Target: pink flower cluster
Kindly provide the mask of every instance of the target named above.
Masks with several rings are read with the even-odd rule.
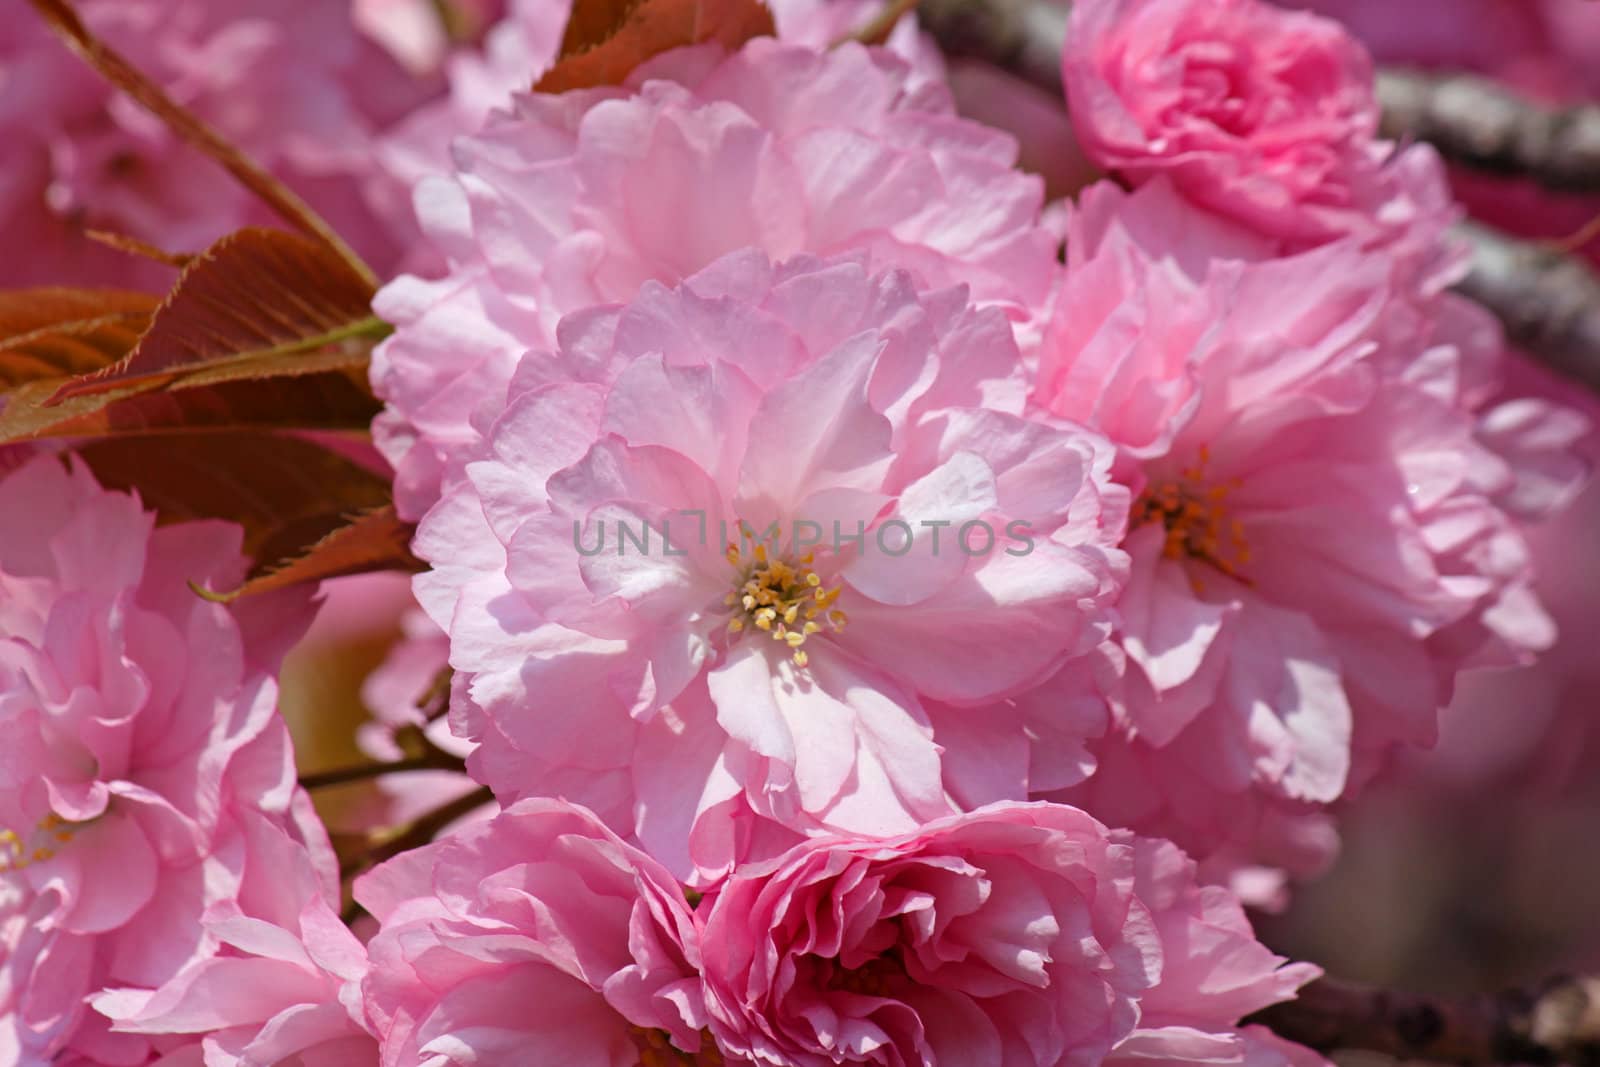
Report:
[[[918,294],[904,271],[872,275],[856,261],[795,260],[773,268],[761,254],[733,254],[672,291],[650,283],[626,309],[599,308],[564,319],[558,351],[525,357],[478,459],[420,525],[416,549],[436,567],[416,584],[422,604],[451,637],[451,664],[467,678],[453,709],[456,728],[479,743],[470,766],[504,798],[555,790],[611,815],[680,873],[716,878],[734,863],[809,831],[903,832],[952,810],[941,771],[939,724],[982,736],[989,707],[1032,688],[1099,643],[1110,627],[1104,609],[1123,564],[1114,544],[1127,499],[1106,482],[1111,455],[1083,431],[1023,419],[1017,352],[1002,312],[969,310],[960,290]]]
[[[1222,874],[1312,868],[1330,852],[1323,808],[1369,778],[1395,743],[1426,744],[1460,669],[1522,659],[1552,636],[1535,598],[1521,524],[1559,504],[1573,432],[1539,433],[1549,410],[1529,401],[1491,410],[1500,340],[1492,321],[1438,288],[1460,269],[1435,156],[1377,141],[1369,63],[1335,24],[1251,3],[1077,4],[1065,62],[1072,112],[1091,156],[1145,187],[1085,189],[1070,210],[1065,267],[1051,270],[1036,189],[967,150],[996,138],[949,114],[947,98],[885,53],[754,41],[731,56],[706,47],[660,56],[620,89],[524,97],[457,148],[457,172],[418,187],[426,228],[453,259],[443,280],[395,282],[380,301],[402,326],[374,360],[382,442],[398,466],[401,506],[421,513],[419,597],[451,641],[455,729],[476,744],[471,769],[505,799],[550,793],[582,800],[685,877],[706,885],[811,833],[889,833],[972,805],[1044,794],[1085,804],[1118,824],[1175,837]],[[1009,534],[980,554],[950,537],[974,525]],[[668,182],[674,211],[652,210]]]
[[[455,173],[421,181],[415,194],[425,233],[451,264],[438,280],[400,278],[380,295],[377,310],[402,328],[374,357],[372,382],[388,408],[375,427],[377,442],[397,469],[397,500],[403,514],[419,518],[469,459],[478,434],[473,419],[491,419],[502,406],[514,366],[526,351],[551,347],[561,317],[594,305],[631,299],[645,281],[679,282],[731,252],[755,247],[777,261],[802,252],[831,256],[859,249],[886,264],[914,266],[926,285],[968,284],[976,298],[1024,319],[1041,314],[1053,264],[1050,238],[1033,225],[1042,200],[1042,184],[1010,167],[1017,148],[1005,136],[957,118],[942,87],[913,77],[911,68],[890,54],[849,45],[829,52],[757,38],[736,55],[720,56],[710,46],[669,53],[635,71],[628,86],[549,96],[519,94],[478,133],[455,143]]]
[[[907,23],[885,47],[833,43],[877,5],[779,3],[779,37],[663,52],[618,85],[548,95],[528,90],[557,53],[568,4],[512,0],[480,50],[450,53],[439,25],[358,18],[423,77],[393,114],[372,81],[397,73],[339,4],[298,4],[292,12],[92,0],[85,16],[222,129],[395,246],[376,311],[396,327],[372,358],[375,433],[423,562],[403,642],[369,686],[368,752],[394,760],[397,729],[463,759],[465,771],[397,772],[378,809],[388,834],[345,871],[298,782],[273,679],[306,605],[282,594],[227,607],[194,596],[188,583],[237,584],[240,532],[219,523],[156,526],[136,497],[100,488],[80,461],[39,453],[0,480],[0,1063],[120,1067],[554,1064],[589,1067],[1309,1065],[1321,1057],[1240,1021],[1318,976],[1258,943],[1241,905],[1282,903],[1285,873],[1310,873],[1337,845],[1328,807],[1354,793],[1398,746],[1427,745],[1462,670],[1524,661],[1554,638],[1536,596],[1525,529],[1571,497],[1583,419],[1536,399],[1496,400],[1503,340],[1488,313],[1445,291],[1463,269],[1438,157],[1379,141],[1369,59],[1334,23],[1249,0],[1076,0],[1063,68],[1072,123],[1101,180],[1050,212],[1012,137],[958,115],[937,56]],[[134,235],[186,249],[245,217],[227,197],[165,222],[172,200],[205,201],[198,170],[169,181],[170,136],[73,74],[55,44],[0,24],[0,84],[40,108],[0,106],[0,131],[27,150],[6,163],[0,214],[57,227],[87,206]],[[497,801],[420,848],[398,828],[472,806]],[[429,721],[414,706],[449,666],[448,717]]]
[[[938,920],[884,962],[891,939],[838,917],[821,956],[760,901],[797,906],[787,878],[862,881],[842,856],[892,857],[902,838],[977,819],[959,812],[1049,794],[1136,832],[1173,837],[1253,900],[1277,896],[1276,869],[1311,870],[1333,844],[1322,808],[1352,791],[1397,743],[1426,744],[1459,670],[1519,659],[1549,642],[1519,525],[1558,503],[1570,433],[1536,435],[1543,411],[1489,408],[1500,338],[1481,312],[1438,291],[1460,268],[1436,157],[1379,143],[1367,60],[1333,24],[1248,3],[1195,3],[1080,3],[1065,62],[1073,115],[1092,159],[1144,188],[1089,188],[1070,209],[1065,267],[1049,268],[1036,194],[954,150],[980,135],[885,53],[753,42],[730,56],[708,47],[660,57],[620,89],[523,98],[456,149],[456,173],[418,188],[425,226],[452,259],[442,281],[397,281],[382,301],[402,325],[373,367],[405,506],[421,512],[419,599],[450,638],[454,728],[476,745],[468,767],[505,801],[555,795],[590,806],[614,832],[705,892],[704,1005],[650,1024],[691,1059],[708,1033],[721,1055],[751,1062],[1065,1062],[1207,1039],[1167,1031],[1152,986],[1168,991],[1176,1019],[1214,975],[1072,961],[1073,979],[1010,965],[1019,992],[1103,981],[1105,1019],[1053,1017],[1045,999],[1003,1023],[936,990],[945,944]],[[1239,927],[1226,890],[1199,890],[1173,846],[1140,837],[1133,852],[1165,857],[1187,916]],[[978,525],[1027,537],[983,553],[940,535]],[[1224,1027],[1227,1048],[1295,1054]],[[1118,995],[1152,1019],[1131,1038]],[[1084,818],[1075,808],[1046,807],[1044,821]]]
[[[0,763],[0,1062],[139,1064],[174,1041],[118,1032],[85,999],[107,988],[154,989],[224,951],[227,934],[197,920],[235,908],[272,881],[247,870],[243,849],[258,825],[281,835],[300,823],[312,838],[323,831],[300,810],[287,734],[276,708],[275,665],[303,626],[304,598],[269,598],[236,615],[191,593],[187,581],[231,585],[243,577],[239,529],[216,522],[161,527],[133,496],[102,490],[82,465],[46,453],[0,480],[0,717],[6,741]]]
[[[1173,846],[1116,835],[1080,811],[1054,805],[1001,804],[931,822],[908,835],[882,839],[819,837],[735,874],[691,909],[670,873],[582,809],[558,801],[526,800],[493,819],[388,864],[358,882],[357,896],[380,921],[364,991],[385,1067],[514,1062],[511,1056],[571,1065],[777,1065],[973,1063],[1018,1067],[1158,1058],[1241,1064],[1291,1061],[1255,1028],[1236,1028],[1237,1017],[1288,997],[1317,971],[1289,965],[1260,946],[1225,889],[1196,889],[1189,864]]]

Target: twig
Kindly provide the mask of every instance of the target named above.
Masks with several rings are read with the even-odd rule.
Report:
[[[291,225],[328,245],[374,288],[379,283],[376,274],[319,214],[272,174],[187,109],[170,98],[163,89],[88,30],[67,0],[28,0],[49,26],[96,71],[167,125],[177,136],[212,158]]]
[[[447,665],[432,679],[427,689],[419,695],[415,702],[414,706],[423,713],[425,723],[431,723],[448,713],[454,671]]]
[[[300,776],[299,783],[304,789],[313,790],[374,779],[388,774],[428,770],[446,770],[465,771],[464,761],[435,749],[426,755],[387,762],[378,762],[348,766]]]
[[[495,800],[492,791],[486,787],[481,787],[420,817],[403,827],[372,835],[365,846],[341,862],[341,877],[347,879],[398,854],[429,844],[445,827],[480,807]]]
[[[984,60],[1055,94],[1062,93],[1061,57],[1067,31],[1068,10],[1064,5],[1043,0],[920,0],[917,19],[947,54]]]
[[[1280,1036],[1323,1052],[1358,1049],[1377,1052],[1401,1059],[1417,1059],[1473,1067],[1495,1064],[1565,1064],[1571,1067],[1593,1067],[1600,1062],[1600,978],[1560,976],[1533,988],[1473,997],[1451,998],[1399,993],[1324,977],[1302,989],[1297,999],[1265,1009],[1247,1021],[1263,1023]]]
[[[1380,70],[1377,81],[1385,135],[1397,140],[1422,139],[1434,145],[1445,157],[1470,167],[1499,174],[1527,176],[1553,191],[1585,192],[1600,191],[1600,105],[1584,104],[1560,108],[1544,107],[1489,79],[1461,73],[1434,73],[1400,69]]]
[[[91,229],[86,229],[83,234],[89,239],[123,253],[147,259],[180,269],[196,258],[194,253],[172,253],[129,235],[114,232]]]
[[[1541,242],[1517,240],[1483,225],[1467,222],[1457,228],[1469,241],[1473,252],[1472,271],[1457,290],[1487,308],[1500,319],[1511,342],[1537,356],[1545,365],[1600,391],[1600,275],[1582,258],[1564,254]]]

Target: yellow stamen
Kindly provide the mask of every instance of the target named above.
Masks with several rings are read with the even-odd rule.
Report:
[[[724,1067],[725,1061],[709,1033],[704,1031],[701,1036],[699,1053],[684,1052],[671,1043],[670,1036],[662,1031],[634,1026],[630,1028],[639,1054],[639,1067]]]
[[[1237,478],[1220,482],[1209,479],[1207,473],[1211,458],[1209,447],[1199,447],[1197,463],[1180,469],[1178,478],[1153,482],[1135,503],[1129,520],[1132,527],[1159,522],[1163,526],[1162,557],[1175,561],[1195,559],[1246,585],[1251,582],[1239,569],[1252,559],[1243,523],[1228,514],[1227,499],[1241,484]],[[1190,583],[1197,594],[1204,591],[1204,585],[1197,578]]]
[[[768,551],[764,544],[753,544],[748,557],[730,544],[729,559],[738,570],[734,592],[724,598],[724,605],[736,610],[726,627],[730,636],[742,633],[751,625],[794,650],[794,663],[801,668],[807,666],[810,656],[799,648],[810,637],[824,631],[824,622],[836,629],[841,628],[845,620],[843,613],[829,610],[843,590],[840,586],[827,587],[823,578],[810,567],[816,556],[809,552],[796,563]]]

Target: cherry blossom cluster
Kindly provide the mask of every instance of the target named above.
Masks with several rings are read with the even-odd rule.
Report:
[[[404,641],[369,684],[368,752],[393,761],[408,730],[463,765],[392,776],[383,823],[399,826],[487,787],[486,809],[352,877],[298,779],[274,679],[314,606],[293,590],[217,604],[193,591],[235,587],[245,570],[239,529],[214,521],[159,524],[140,496],[98,483],[68,444],[0,459],[0,1065],[138,1067],[373,1066],[1091,1067],[1099,1063],[1322,1064],[1322,1057],[1243,1021],[1319,975],[1258,942],[1243,906],[1276,905],[1338,845],[1330,808],[1375,777],[1398,746],[1427,746],[1461,671],[1523,662],[1552,642],[1524,532],[1572,497],[1581,417],[1500,389],[1504,341],[1492,316],[1449,289],[1466,272],[1440,159],[1379,138],[1370,59],[1337,23],[1256,0],[1076,0],[1062,66],[1072,128],[1100,178],[1052,204],[1013,137],[959,113],[938,54],[906,19],[883,46],[844,41],[879,5],[812,0],[774,2],[778,36],[665,50],[617,84],[546,94],[530,87],[557,60],[570,6],[562,0],[457,5],[488,29],[475,44],[442,32],[430,3],[83,2],[85,21],[310,199],[386,273],[373,310],[395,330],[373,353],[374,435],[422,562]],[[81,237],[82,221],[186,251],[254,217],[245,196],[25,20],[0,20],[0,220],[27,256],[7,257],[6,280],[147,285],[147,275]],[[413,699],[447,669],[446,715],[423,716]]]

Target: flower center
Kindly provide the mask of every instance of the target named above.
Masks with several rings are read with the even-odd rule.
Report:
[[[59,847],[71,841],[75,833],[75,826],[52,812],[41,819],[33,831],[25,837],[10,829],[0,829],[0,874],[24,869],[34,863],[47,861],[55,856]]]
[[[894,990],[902,986],[907,977],[904,966],[897,954],[891,951],[853,969],[837,968],[828,983],[831,989],[870,997],[883,998],[891,996]]]
[[[770,554],[765,543],[755,543],[748,559],[738,544],[729,542],[725,556],[737,572],[734,590],[724,598],[724,604],[735,611],[727,626],[729,634],[739,634],[752,628],[766,633],[792,650],[794,664],[803,668],[808,664],[807,639],[825,628],[842,631],[849,619],[844,612],[833,606],[843,590],[839,583],[828,588],[811,566],[815,556],[809,552],[794,563]]]
[[[1131,528],[1159,521],[1166,529],[1162,553],[1167,560],[1196,559],[1209,564],[1229,577],[1246,585],[1252,584],[1240,569],[1250,563],[1251,553],[1242,523],[1228,514],[1226,499],[1241,484],[1236,480],[1208,485],[1209,450],[1202,445],[1197,463],[1180,471],[1180,478],[1151,483],[1134,504],[1130,519]],[[1197,579],[1190,579],[1196,593],[1203,592],[1203,583]]]
[[[650,1029],[634,1026],[629,1029],[640,1052],[639,1067],[724,1067],[725,1061],[708,1032],[702,1032],[701,1050],[696,1053],[687,1053],[672,1045],[669,1034],[659,1029]]]

